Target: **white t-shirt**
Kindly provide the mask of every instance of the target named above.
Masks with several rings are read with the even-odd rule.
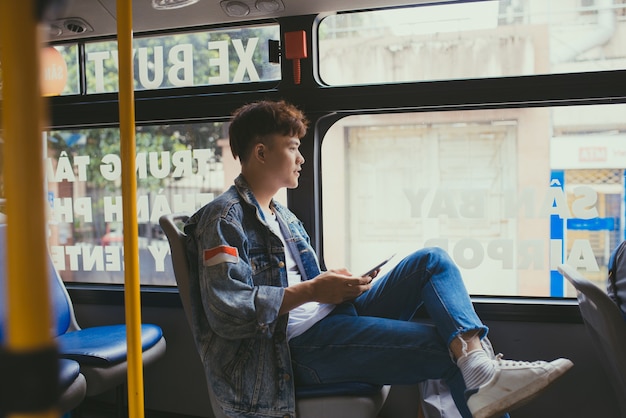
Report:
[[[287,329],[287,340],[300,335],[310,328],[317,322],[327,316],[334,308],[335,304],[323,304],[316,302],[309,302],[295,308],[290,311]],[[301,282],[302,278],[296,262],[287,245],[281,230],[275,214],[264,210],[264,214],[267,222],[271,229],[281,240],[285,249],[286,265],[289,286]]]

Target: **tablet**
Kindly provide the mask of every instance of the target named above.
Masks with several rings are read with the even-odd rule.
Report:
[[[378,270],[395,256],[395,253],[385,259],[362,275],[359,277],[363,277],[368,276]]]

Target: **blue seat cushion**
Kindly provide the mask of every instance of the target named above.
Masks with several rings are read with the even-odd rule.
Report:
[[[59,385],[61,390],[67,389],[75,380],[78,376],[80,372],[80,367],[79,363],[73,360],[67,359],[59,359]]]
[[[128,360],[127,359],[126,325],[107,325],[87,328],[57,336],[59,351],[61,357],[75,360],[82,364],[94,366],[108,366]],[[142,351],[145,351],[155,345],[162,338],[162,329],[154,324],[141,324],[141,337]]]
[[[382,389],[382,385],[356,382],[351,382],[347,383],[337,383],[323,384],[300,386],[296,386],[295,390],[296,394],[296,398],[301,399],[313,398],[331,396],[370,396],[376,394]]]

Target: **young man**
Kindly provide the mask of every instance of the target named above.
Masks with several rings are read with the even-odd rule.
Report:
[[[458,270],[444,250],[433,248],[422,249],[405,258],[388,273],[374,281],[377,271],[366,277],[357,277],[344,268],[322,272],[306,231],[294,214],[272,199],[280,189],[297,187],[304,158],[299,151],[300,139],[306,134],[307,120],[297,108],[284,102],[263,101],[243,106],[234,113],[229,133],[233,155],[241,161],[241,173],[231,188],[192,216],[186,225],[192,282],[193,330],[208,380],[226,414],[237,417],[258,417],[295,416],[295,386],[339,382],[366,382],[380,384],[411,384],[430,379],[445,379],[462,416],[478,418],[498,416],[534,396],[573,365],[568,359],[559,359],[552,362],[514,362],[490,357],[480,344],[488,330],[476,315]],[[423,304],[433,324],[412,321],[413,315]]]

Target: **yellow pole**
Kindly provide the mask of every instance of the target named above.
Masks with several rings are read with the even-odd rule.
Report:
[[[56,348],[51,335],[51,306],[49,292],[47,267],[45,178],[43,164],[42,128],[44,117],[44,107],[40,92],[40,54],[41,46],[35,0],[17,1],[0,0],[0,50],[2,62],[2,115],[4,147],[4,180],[6,200],[7,228],[7,291],[7,349],[11,354],[36,356],[44,352],[53,353],[45,363],[48,370],[56,370],[58,365],[55,353]],[[59,415],[50,405],[50,410],[25,413],[11,413],[10,417],[53,417]]]
[[[122,189],[124,245],[125,295],[125,304],[128,351],[128,404],[130,418],[144,417],[143,376],[141,337],[141,306],[140,295],[136,190],[137,186],[135,157],[136,153],[135,135],[134,78],[132,55],[132,0],[117,0],[117,17],[119,80],[120,147],[122,166]]]

